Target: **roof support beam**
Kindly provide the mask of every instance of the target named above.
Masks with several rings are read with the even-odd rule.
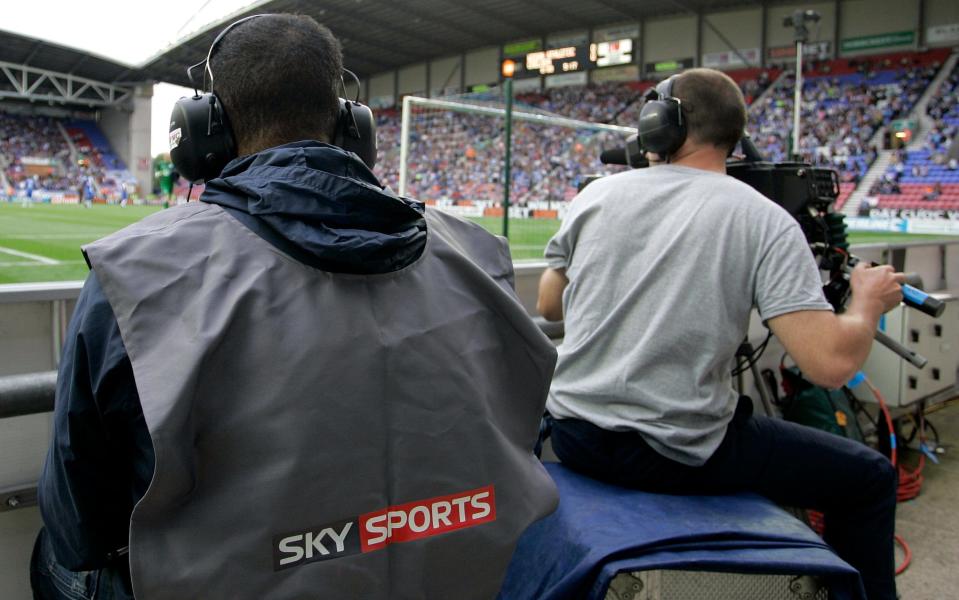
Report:
[[[623,15],[625,18],[637,20],[643,18],[643,14],[638,10],[634,10],[638,5],[638,3],[624,3],[607,0],[592,0],[596,3],[611,9]]]
[[[436,15],[428,14],[404,2],[394,0],[392,3],[395,7],[402,8],[403,11],[427,22],[436,23],[448,28],[454,32],[460,34],[465,33],[477,40],[482,44],[489,44],[489,33],[481,28],[475,27],[465,23],[459,23]],[[462,3],[459,8],[471,10],[471,12],[477,12],[467,5]],[[509,24],[498,19],[493,19],[497,22],[503,24]]]
[[[0,70],[13,85],[14,91],[0,91],[0,97],[18,98],[33,101],[44,101],[102,107],[115,106],[124,102],[132,96],[133,89],[125,86],[119,86],[57,72],[4,62],[0,62]],[[53,91],[41,87],[45,82],[49,83]]]
[[[557,16],[569,22],[569,27],[575,27],[583,22],[582,17],[563,10],[554,5],[550,5],[548,2],[544,2],[540,0],[523,0],[523,3],[536,8],[542,12],[551,16]]]
[[[438,0],[445,4],[454,6],[457,10],[466,11],[497,23],[501,27],[511,29],[517,32],[517,37],[530,35],[527,30],[508,20],[504,19],[495,13],[472,6],[468,3],[463,3],[458,1],[444,0]],[[489,36],[485,36],[485,43],[489,43]],[[457,28],[462,27],[457,24]]]
[[[400,22],[392,22],[374,16],[372,8],[368,8],[362,12],[354,14],[345,11],[337,14],[337,21],[329,21],[329,27],[338,29],[338,35],[354,39],[367,39],[369,35],[364,35],[369,29],[370,24],[383,28],[401,36],[416,44],[432,44],[439,48],[448,43],[448,40],[438,38],[411,28]],[[340,20],[347,21],[346,26],[341,29],[337,26]],[[390,52],[394,52],[399,44],[389,45]]]
[[[43,46],[45,44],[39,40],[35,42],[29,53],[25,59],[23,59],[22,64],[27,65],[36,55]]]

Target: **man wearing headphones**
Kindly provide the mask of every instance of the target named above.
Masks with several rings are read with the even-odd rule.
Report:
[[[92,270],[76,306],[60,366],[52,442],[38,490],[45,527],[36,544],[31,576],[37,598],[478,598],[495,596],[518,537],[527,525],[555,508],[556,488],[532,453],[556,352],[521,307],[512,288],[512,266],[506,242],[467,222],[426,208],[381,186],[369,169],[375,157],[369,111],[337,98],[343,70],[340,47],[331,32],[306,16],[262,15],[232,24],[214,41],[204,66],[213,91],[180,100],[172,118],[171,144],[178,171],[207,182],[200,201],[169,209],[83,248]]]
[[[853,376],[868,354],[879,317],[900,302],[902,275],[887,267],[857,269],[852,276],[852,300],[846,312],[836,316],[822,294],[819,272],[798,223],[784,210],[743,183],[725,175],[725,160],[744,132],[747,111],[739,88],[725,73],[693,68],[660,85],[643,109],[639,126],[643,148],[667,159],[665,163],[600,179],[584,189],[545,252],[549,267],[541,279],[538,308],[548,320],[565,319],[565,335],[546,407],[554,419],[552,439],[555,452],[567,466],[611,483],[656,492],[683,494],[721,494],[750,489],[784,504],[821,510],[826,514],[826,540],[861,573],[870,600],[895,598],[893,543],[896,473],[886,458],[862,444],[780,420],[752,416],[748,397],[739,402],[730,382],[735,353],[747,332],[753,306],[809,379],[826,387],[840,387]]]

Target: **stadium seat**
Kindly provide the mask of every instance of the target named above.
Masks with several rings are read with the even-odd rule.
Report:
[[[599,600],[605,598],[611,582],[619,573],[653,573],[661,570],[744,574],[734,580],[739,591],[754,585],[769,585],[769,580],[751,578],[759,575],[816,576],[825,582],[833,599],[848,600],[864,598],[858,572],[842,560],[808,527],[766,499],[753,493],[722,496],[676,496],[647,493],[615,487],[584,477],[555,462],[545,464],[560,491],[560,504],[555,513],[531,526],[519,541],[500,594],[502,600],[543,600],[576,598]],[[716,597],[728,597],[721,587],[712,587]],[[681,576],[674,579],[676,586],[684,585]],[[687,597],[673,590],[669,597]]]

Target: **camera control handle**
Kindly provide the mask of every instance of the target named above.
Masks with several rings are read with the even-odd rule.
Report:
[[[930,295],[922,290],[907,283],[901,285],[903,297],[903,303],[926,314],[935,318],[939,318],[942,314],[945,308],[945,302]],[[843,268],[846,275],[850,275],[853,267],[861,261],[858,257],[850,256],[848,262]],[[879,265],[876,263],[870,263],[874,267]]]
[[[927,293],[919,289],[907,284],[902,284],[903,302],[907,305],[935,318],[939,318],[942,314],[945,308],[945,304],[942,300],[932,297]]]

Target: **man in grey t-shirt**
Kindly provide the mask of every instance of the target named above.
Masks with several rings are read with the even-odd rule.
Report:
[[[895,471],[883,456],[857,443],[791,423],[752,416],[749,402],[739,402],[730,382],[735,353],[746,334],[754,306],[808,378],[830,388],[848,381],[866,358],[879,317],[900,302],[902,276],[885,267],[857,270],[852,277],[852,301],[845,313],[836,316],[823,296],[818,269],[797,223],[784,210],[744,184],[725,175],[725,159],[745,127],[745,105],[737,85],[720,72],[696,68],[676,77],[671,84],[689,133],[664,164],[607,177],[591,184],[574,200],[569,215],[545,251],[549,266],[541,281],[538,308],[547,319],[565,319],[566,330],[547,405],[554,419],[553,446],[560,459],[571,467],[609,482],[654,491],[677,493],[719,493],[751,489],[780,502],[822,510],[826,515],[827,541],[862,574],[869,598],[895,598],[893,559]]]

